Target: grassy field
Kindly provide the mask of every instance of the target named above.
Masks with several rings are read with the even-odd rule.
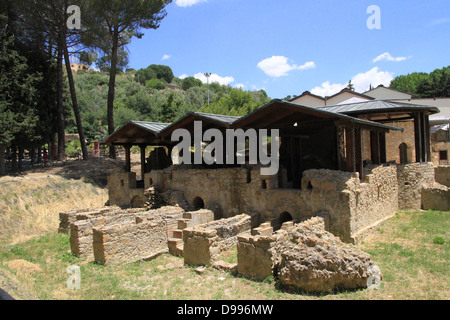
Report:
[[[81,179],[67,179],[60,176],[46,176],[38,176],[18,177],[0,180],[0,245],[13,244],[20,243],[49,232],[53,232],[58,229],[59,221],[59,212],[66,211],[70,208],[76,209],[80,208],[101,207],[108,199],[106,190],[94,184],[86,182]]]
[[[400,212],[393,218],[387,221],[373,234],[366,239],[359,247],[370,254],[383,273],[381,288],[377,290],[361,290],[321,296],[321,297],[286,293],[276,289],[272,278],[260,283],[252,281],[209,268],[203,274],[198,274],[193,267],[183,266],[183,259],[167,255],[161,256],[154,260],[115,267],[97,265],[90,261],[77,258],[70,254],[69,236],[50,232],[44,236],[10,247],[0,248],[0,277],[21,285],[22,292],[9,285],[10,293],[17,298],[29,298],[30,295],[42,299],[162,299],[166,300],[189,299],[265,299],[269,300],[278,299],[295,300],[314,299],[449,299],[449,273],[450,219],[449,212],[429,211],[415,211],[413,212]],[[67,272],[67,268],[73,264],[81,268],[81,282],[79,290],[67,289],[67,279],[71,276]],[[235,261],[237,253],[233,252],[224,258],[229,261]]]

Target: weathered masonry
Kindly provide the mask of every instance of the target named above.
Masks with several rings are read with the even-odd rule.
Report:
[[[245,213],[252,215],[252,228],[268,222],[277,230],[284,222],[293,220],[302,221],[320,215],[326,215],[326,229],[346,242],[356,242],[362,239],[371,229],[390,217],[400,208],[421,208],[423,187],[434,183],[434,168],[430,163],[429,115],[439,111],[434,107],[375,100],[344,105],[312,108],[281,100],[274,100],[267,105],[244,117],[235,117],[197,113],[191,113],[171,125],[139,122],[131,122],[110,136],[104,143],[124,146],[127,153],[125,171],[110,175],[108,182],[110,204],[125,207],[140,207],[145,203],[144,190],[152,186],[163,192],[171,190],[182,192],[189,204],[195,209],[206,208],[214,212],[214,219],[229,218]],[[214,127],[224,133],[228,129],[278,129],[280,133],[280,147],[279,152],[280,168],[277,175],[261,176],[259,165],[181,165],[173,162],[169,155],[176,142],[171,142],[171,134],[180,127],[193,133],[194,121],[202,121],[204,131]],[[402,154],[401,161],[390,161],[388,152],[396,135],[410,128],[387,125],[410,119],[412,140]],[[138,144],[141,148],[141,180],[136,182],[136,174],[130,171],[129,148]],[[145,151],[147,146],[157,147],[146,159]]]

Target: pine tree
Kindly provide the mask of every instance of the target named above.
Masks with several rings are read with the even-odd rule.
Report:
[[[114,106],[116,75],[118,71],[119,55],[129,43],[132,37],[142,38],[144,34],[139,31],[142,29],[158,29],[161,21],[167,14],[164,10],[165,6],[169,4],[172,0],[91,0],[84,19],[87,24],[91,34],[86,34],[84,38],[84,42],[93,47],[101,50],[108,59],[110,63],[109,74],[110,74],[107,105],[108,133],[111,134],[115,131],[114,118]],[[115,148],[112,144],[110,147],[110,157],[115,158]]]
[[[16,49],[13,36],[9,36],[6,31],[7,27],[2,25],[0,36],[0,145],[4,146],[10,146],[14,150],[19,150],[19,164],[21,159],[21,150],[29,146],[33,137],[38,136],[36,131],[38,119],[35,100],[36,92],[36,84],[40,79],[40,75],[31,73],[27,64],[26,58],[20,55]],[[15,161],[16,154],[14,151],[13,156]],[[0,171],[4,172],[4,167]]]

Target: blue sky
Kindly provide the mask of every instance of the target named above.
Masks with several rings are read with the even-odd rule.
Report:
[[[144,68],[151,64],[162,64],[170,66],[177,77],[193,76],[204,80],[203,72],[213,73],[211,80],[248,90],[264,89],[271,98],[283,98],[289,95],[298,95],[307,90],[320,95],[332,95],[352,80],[358,93],[366,91],[370,85],[388,84],[395,76],[415,72],[428,72],[450,65],[450,0],[397,0],[393,1],[377,0],[226,0],[174,0],[166,9],[167,15],[158,30],[145,30],[145,36],[141,39],[134,38],[128,48],[130,55],[129,67],[137,69]],[[367,22],[375,13],[367,8],[375,4],[380,10],[380,29],[368,29]]]

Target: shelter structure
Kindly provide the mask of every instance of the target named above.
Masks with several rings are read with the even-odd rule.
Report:
[[[122,206],[138,206],[145,203],[144,190],[152,187],[164,192],[173,190],[181,193],[192,207],[205,208],[213,211],[216,219],[233,217],[244,212],[252,215],[252,227],[268,221],[275,229],[287,220],[302,221],[318,215],[326,217],[327,229],[347,242],[357,242],[376,225],[393,215],[400,208],[420,208],[422,185],[434,182],[434,169],[430,162],[430,143],[429,116],[440,111],[435,107],[375,100],[317,108],[277,99],[243,117],[238,117],[192,112],[172,124],[130,122],[118,130],[106,140],[106,144],[122,145],[128,149],[133,145],[141,146],[142,172],[142,181],[135,183],[135,173],[130,172],[128,152],[125,172],[112,174],[108,180],[110,204]],[[172,141],[172,134],[178,129],[184,129],[191,133],[195,131],[196,121],[202,121],[202,134],[209,129],[216,129],[222,132],[254,129],[279,130],[279,148],[278,152],[279,170],[275,175],[264,175],[260,169],[262,164],[238,163],[211,166],[204,163],[196,164],[181,164],[171,159],[172,150],[179,141]],[[411,145],[401,148],[403,165],[388,163],[387,151],[398,133],[402,135],[406,128],[393,126],[403,120],[408,120],[413,126]],[[155,157],[150,156],[146,163],[145,146],[153,146],[164,151]],[[408,153],[412,147],[414,151],[414,158]],[[191,142],[192,149],[200,147]]]

